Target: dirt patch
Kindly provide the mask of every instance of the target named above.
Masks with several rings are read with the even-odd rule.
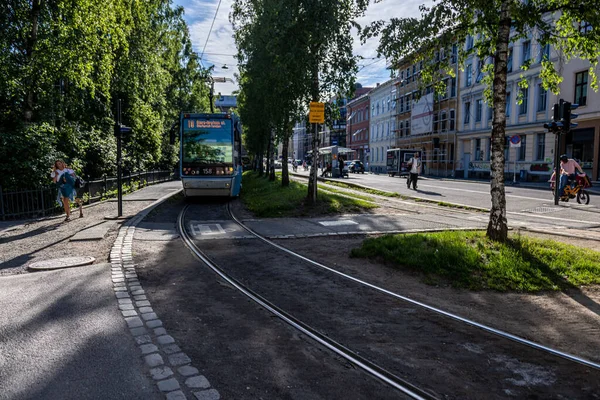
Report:
[[[600,288],[596,286],[572,289],[562,293],[545,293],[532,294],[458,290],[447,286],[429,286],[418,273],[398,269],[365,259],[349,258],[350,249],[360,246],[364,239],[363,235],[347,237],[292,239],[277,241],[282,245],[331,267],[402,295],[525,338],[600,363],[600,356],[595,349],[600,348]],[[564,237],[573,244],[577,241]]]

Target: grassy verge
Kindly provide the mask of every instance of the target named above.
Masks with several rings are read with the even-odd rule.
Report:
[[[246,171],[243,175],[243,181],[241,197],[246,207],[258,217],[285,217],[310,216],[328,214],[360,212],[378,207],[374,204],[361,199],[349,198],[334,194],[318,192],[318,201],[316,205],[311,205],[306,202],[307,190],[307,185],[291,180],[289,187],[282,187],[280,174],[276,175],[276,180],[271,182],[252,171]]]
[[[445,282],[455,287],[477,290],[490,289],[501,291],[512,291],[534,292],[542,290],[562,290],[566,288],[600,283],[600,252],[560,243],[550,240],[543,240],[516,235],[512,235],[507,243],[499,243],[488,240],[483,232],[450,231],[448,232],[396,235],[390,235],[365,240],[360,248],[356,248],[351,251],[351,256],[375,259],[402,269],[407,269],[423,273],[427,283],[434,284]]]

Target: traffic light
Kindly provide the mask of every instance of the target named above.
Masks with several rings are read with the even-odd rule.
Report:
[[[556,122],[560,121],[562,119],[561,112],[562,111],[561,106],[557,103],[552,107],[553,113],[553,121]]]
[[[578,123],[573,123],[571,122],[572,120],[577,118],[578,114],[571,113],[573,109],[574,110],[578,108],[578,104],[573,104],[569,102],[564,102],[562,106],[562,111],[564,123],[564,126],[568,129],[577,127]]]
[[[549,122],[542,125],[551,132],[556,133],[562,129],[563,125],[562,119],[563,115],[563,103],[562,105],[563,99],[560,104],[556,104],[552,107],[553,115],[553,119]]]

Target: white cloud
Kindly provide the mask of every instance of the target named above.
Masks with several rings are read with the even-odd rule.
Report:
[[[233,29],[229,20],[232,5],[234,0],[222,0],[202,59],[205,66],[215,65],[214,76],[230,78],[234,80],[234,73],[238,72],[235,59],[236,49],[233,37]],[[190,35],[194,49],[198,54],[202,53],[219,0],[175,0],[176,4],[185,7],[185,18],[190,30]],[[389,79],[389,71],[385,69],[386,61],[373,59],[377,54],[378,39],[374,38],[361,45],[355,30],[354,32],[353,45],[355,54],[367,58],[360,62],[357,81],[364,86],[374,86],[377,82],[382,83]],[[432,0],[385,0],[381,2],[370,4],[364,16],[356,21],[362,26],[366,25],[375,20],[387,20],[392,17],[418,17],[420,4],[431,4]],[[215,91],[224,94],[229,94],[238,88],[236,84],[226,83],[215,83]],[[223,65],[227,65],[228,69],[222,69]]]

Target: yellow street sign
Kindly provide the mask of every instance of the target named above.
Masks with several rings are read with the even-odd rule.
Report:
[[[318,102],[310,102],[309,123],[324,123],[325,105],[324,103]]]

